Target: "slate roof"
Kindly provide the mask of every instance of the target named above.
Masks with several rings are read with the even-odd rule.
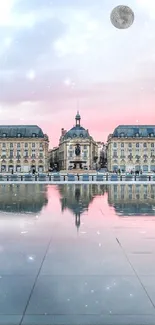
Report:
[[[74,127],[67,132],[64,136],[64,139],[73,138],[90,138],[90,136],[88,130],[87,130],[80,126],[76,126]]]
[[[114,131],[112,135],[112,137],[138,137],[136,136],[143,137],[149,137],[147,136],[155,137],[155,125],[119,125]]]
[[[29,137],[33,137],[33,134],[35,134],[35,136],[40,138],[44,138],[44,134],[41,128],[36,125],[0,125],[0,137],[3,137],[3,139],[5,134],[7,136],[5,137],[14,138],[18,137],[18,134],[20,134],[20,137],[29,138]]]

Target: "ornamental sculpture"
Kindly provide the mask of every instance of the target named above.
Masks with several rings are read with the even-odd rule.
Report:
[[[79,156],[81,151],[80,146],[78,143],[75,148],[75,155],[78,156]]]

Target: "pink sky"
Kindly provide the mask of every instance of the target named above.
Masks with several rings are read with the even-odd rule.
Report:
[[[79,108],[82,126],[89,130],[94,139],[98,141],[106,141],[108,134],[113,132],[114,128],[121,124],[154,124],[155,114],[154,110],[155,104],[155,5],[152,0],[124,0],[123,4],[131,7],[135,14],[134,24],[128,30],[119,30],[113,27],[109,19],[112,9],[119,4],[114,0],[81,0],[77,1],[63,0],[43,0],[5,0],[5,5],[0,4],[0,35],[1,39],[0,50],[0,110],[1,124],[36,124],[42,127],[44,132],[48,134],[50,139],[50,148],[58,144],[62,126],[68,130],[74,125],[77,108]]]

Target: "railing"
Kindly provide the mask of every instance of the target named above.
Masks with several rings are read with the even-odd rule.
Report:
[[[35,175],[29,174],[18,175],[16,174],[10,175],[4,174],[0,174],[0,182],[49,182],[47,183],[54,182],[105,182],[140,182],[138,181],[144,182],[148,182],[152,181],[155,182],[155,174],[149,175],[122,175],[112,174],[108,175],[96,174],[92,175],[88,174],[75,175],[75,174],[62,175],[58,173],[59,174],[54,174],[50,175],[44,174]]]

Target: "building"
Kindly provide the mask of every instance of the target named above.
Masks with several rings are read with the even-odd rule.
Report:
[[[108,137],[107,155],[108,167],[108,171],[116,171],[119,169],[122,171],[134,171],[151,172],[155,171],[155,126],[147,125],[119,125],[114,131],[112,135]]]
[[[54,147],[54,148],[49,150],[49,162],[50,168],[57,170],[59,169],[59,147]]]
[[[88,129],[83,128],[81,125],[81,118],[79,112],[77,112],[77,114],[75,118],[75,126],[72,128],[67,132],[66,130],[62,129],[61,138],[60,136],[59,145],[59,154],[58,152],[59,160],[59,169],[63,170],[74,169],[94,169],[96,164],[96,160],[98,159],[98,149],[97,144],[90,135]]]
[[[106,144],[103,142],[97,142],[98,150],[98,157],[97,162],[98,168],[102,168],[106,166],[107,159],[106,154],[107,156],[107,151]]]
[[[38,171],[48,171],[48,147],[49,143],[48,136],[44,134],[41,128],[35,125],[6,125],[8,126],[2,125],[4,126],[0,126],[0,172],[28,172],[33,170]]]

